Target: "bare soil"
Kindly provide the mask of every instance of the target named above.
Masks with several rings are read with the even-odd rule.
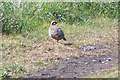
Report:
[[[51,61],[57,61],[57,63],[53,66],[45,68],[34,73],[30,73],[25,76],[25,78],[86,78],[87,76],[98,75],[105,73],[109,73],[111,68],[118,67],[118,45],[116,43],[113,43],[109,44],[99,44],[91,45],[87,45],[80,47],[77,49],[80,54],[78,57],[72,56],[65,58],[52,58],[48,60]]]

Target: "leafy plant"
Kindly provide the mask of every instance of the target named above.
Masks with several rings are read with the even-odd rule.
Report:
[[[56,20],[60,22],[63,22],[71,24],[75,23],[83,25],[86,23],[90,23],[91,25],[91,19],[98,17],[106,17],[111,18],[113,19],[118,18],[118,4],[117,2],[105,3],[86,2],[73,3],[71,2],[68,3],[60,2],[47,3],[29,2],[21,3],[20,7],[18,7],[18,4],[14,2],[1,2],[1,9],[0,9],[2,13],[1,14],[1,19],[0,21],[2,25],[2,32],[5,33],[9,34],[10,33],[23,33],[30,32],[37,28],[37,29],[43,27],[43,22],[45,22],[49,23],[53,20]]]

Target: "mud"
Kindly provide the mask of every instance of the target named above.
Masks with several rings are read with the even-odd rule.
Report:
[[[86,76],[93,75],[97,75],[101,74],[106,73],[106,69],[110,69],[114,67],[117,67],[118,65],[118,52],[115,50],[113,50],[112,49],[111,45],[109,45],[109,49],[113,51],[111,51],[108,55],[108,53],[105,52],[107,52],[109,51],[104,52],[106,53],[107,54],[99,55],[88,55],[90,54],[85,55],[81,55],[77,57],[74,57],[72,56],[65,59],[59,58],[52,58],[48,60],[53,61],[57,60],[57,64],[53,66],[46,68],[42,70],[38,70],[38,72],[32,74],[28,74],[24,77],[27,78],[85,78]],[[89,52],[93,53],[97,51],[99,51],[103,49],[103,50],[108,50],[108,47],[104,46],[106,45],[89,45],[81,47],[77,50],[80,52]]]

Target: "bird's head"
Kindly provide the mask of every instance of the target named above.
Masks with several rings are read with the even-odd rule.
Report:
[[[56,25],[58,23],[56,21],[52,21],[51,24],[52,25]]]

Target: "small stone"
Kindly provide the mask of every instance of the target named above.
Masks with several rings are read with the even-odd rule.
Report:
[[[103,61],[99,60],[100,63]]]

